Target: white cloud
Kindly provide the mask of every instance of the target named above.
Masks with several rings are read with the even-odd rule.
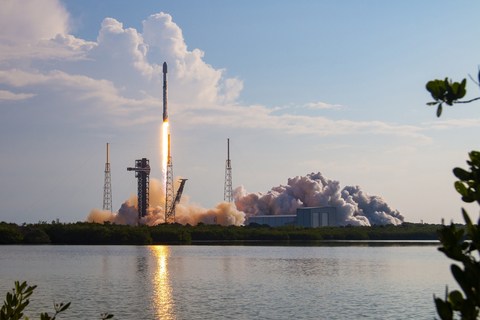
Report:
[[[314,109],[338,109],[342,108],[342,106],[338,104],[334,104],[334,105],[321,102],[316,102],[318,103],[309,103],[305,104],[302,106],[303,108]]]
[[[480,126],[480,119],[452,119],[450,120],[446,120],[431,122],[426,122],[422,123],[422,125],[429,126],[429,128],[439,130],[444,130],[454,128],[461,128],[476,127]]]
[[[103,80],[96,80],[85,76],[77,75],[72,75],[56,70],[46,74],[26,72],[18,69],[14,69],[6,71],[0,71],[0,85],[6,85],[19,88],[27,88],[42,92],[42,94],[47,96],[50,101],[56,101],[55,105],[59,108],[69,107],[78,110],[74,113],[80,114],[97,116],[102,115],[114,118],[113,125],[132,125],[157,120],[157,118],[144,111],[160,106],[160,101],[151,97],[147,97],[140,100],[126,98],[121,95],[119,90],[115,87],[111,81]]]
[[[87,51],[91,49],[95,44],[81,39],[76,39],[72,35],[68,35],[69,27],[69,14],[61,3],[57,0],[4,0],[0,5],[0,62],[3,62],[22,59],[82,59]]]
[[[67,34],[68,31],[69,15],[64,6],[57,0],[3,0],[1,5],[0,16],[0,39],[14,41],[35,41],[39,39],[49,39],[53,38],[58,34]]]
[[[0,91],[0,101],[3,100],[24,100],[36,96],[36,94],[31,94],[21,93],[17,94],[9,91],[1,90]]]
[[[368,121],[332,120],[325,117],[316,117],[287,114],[279,115],[272,115],[273,109],[269,109],[263,106],[255,105],[244,107],[231,105],[215,109],[208,112],[204,109],[200,112],[192,110],[181,115],[182,121],[194,125],[220,125],[241,128],[278,130],[290,134],[306,134],[326,136],[368,134],[395,135],[393,136],[407,137],[415,139],[416,143],[422,145],[431,143],[431,139],[420,133],[423,129],[419,127],[404,125],[395,125],[377,121]]]
[[[31,92],[43,92],[36,97],[56,101],[58,105],[69,106],[73,113],[112,118],[111,125],[132,125],[158,120],[159,113],[152,110],[161,106],[161,94],[162,62],[169,61],[169,80],[170,114],[190,125],[226,126],[230,127],[281,131],[288,134],[303,134],[323,136],[369,134],[401,136],[413,139],[419,144],[430,143],[430,139],[421,133],[422,128],[411,126],[390,124],[377,121],[332,120],[325,117],[300,116],[286,113],[278,116],[272,113],[280,108],[271,109],[260,105],[241,106],[237,101],[244,83],[237,78],[224,78],[225,69],[216,69],[203,61],[204,52],[198,49],[188,50],[180,27],[172,21],[172,17],[164,13],[153,14],[144,21],[142,33],[132,28],[124,29],[122,23],[112,18],[104,18],[96,42],[88,42],[68,35],[68,13],[58,1],[46,1],[48,12],[27,1],[8,1],[9,22],[14,26],[14,32],[5,32],[1,45],[8,48],[0,59],[14,59],[12,53],[24,52],[22,57],[58,59],[87,59],[87,63],[82,65],[70,74],[53,68],[48,71],[24,70],[20,67],[0,70],[0,85],[25,89]],[[341,106],[319,102],[306,104],[302,107],[312,109],[341,108]],[[23,8],[31,20],[22,18],[16,19],[23,11],[18,8]],[[24,51],[26,43],[29,49]]]

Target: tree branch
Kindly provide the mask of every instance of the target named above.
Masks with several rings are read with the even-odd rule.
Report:
[[[480,100],[480,97],[478,97],[471,100],[465,101],[457,101],[454,103],[468,103],[478,100]]]

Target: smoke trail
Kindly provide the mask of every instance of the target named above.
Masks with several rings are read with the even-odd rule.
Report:
[[[235,203],[238,209],[248,216],[263,215],[279,215],[296,214],[297,207],[306,207],[329,206],[336,207],[337,213],[337,224],[344,225],[369,226],[375,224],[401,224],[404,220],[404,216],[397,210],[393,210],[381,196],[373,196],[361,190],[360,186],[347,186],[342,190],[339,181],[327,179],[319,172],[288,179],[288,184],[274,187],[267,193],[247,193],[243,186],[236,188],[234,192]]]
[[[234,204],[225,202],[221,202],[211,209],[206,209],[195,203],[189,203],[188,195],[184,195],[179,203],[176,207],[176,223],[195,225],[201,222],[208,224],[213,224],[215,216],[217,219],[217,223],[225,226],[232,225],[242,225],[245,220],[245,214],[237,210]],[[137,201],[137,195],[132,194],[129,199],[122,204],[120,209],[115,213],[98,209],[92,209],[87,218],[88,222],[97,222],[102,223],[105,221],[120,224],[136,225],[138,220]],[[152,178],[150,181],[150,206],[147,211],[147,215],[140,220],[140,224],[153,226],[164,222],[165,190],[161,182]],[[175,186],[175,191],[178,187],[179,186]],[[179,180],[178,176],[175,181]]]

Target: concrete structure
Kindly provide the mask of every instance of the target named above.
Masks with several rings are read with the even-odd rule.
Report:
[[[312,227],[337,226],[336,211],[336,207],[309,207],[307,208],[297,208],[297,219],[296,224],[297,226]]]
[[[305,208],[297,208],[297,215],[277,215],[253,216],[248,218],[248,224],[252,223],[257,223],[261,225],[266,224],[272,227],[283,226],[293,224],[298,226],[309,227],[337,226],[336,211],[336,207],[309,207]]]

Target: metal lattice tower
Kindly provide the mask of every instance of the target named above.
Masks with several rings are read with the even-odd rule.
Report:
[[[111,176],[109,158],[109,143],[107,143],[107,148],[105,170],[104,186],[103,201],[103,210],[107,210],[111,212],[113,207],[112,204],[112,193],[111,180]]]
[[[232,183],[232,172],[231,163],[229,155],[229,139],[227,139],[227,157],[225,171],[224,195],[224,201],[229,202],[233,202]]]
[[[138,180],[138,216],[139,220],[146,216],[146,212],[149,207],[149,176],[150,172],[149,159],[144,158],[135,161],[135,168],[129,167],[126,169],[129,171],[135,171],[135,176]]]
[[[172,158],[170,154],[170,133],[168,136],[168,154],[167,161],[166,184],[166,189],[165,196],[166,194],[165,203],[165,222],[175,222],[175,212],[174,207],[175,199],[173,179],[173,169]]]

